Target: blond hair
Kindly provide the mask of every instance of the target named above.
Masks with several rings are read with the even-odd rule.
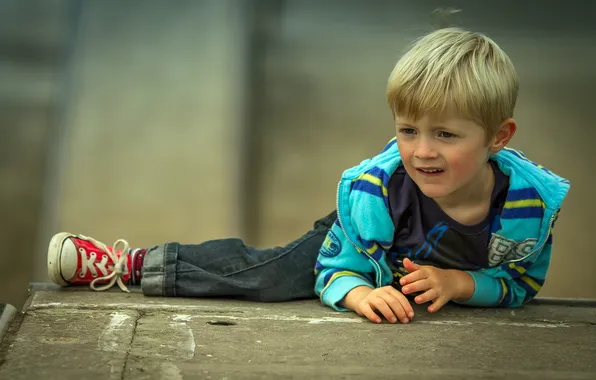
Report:
[[[387,91],[387,100],[395,116],[401,116],[411,120],[418,120],[426,114],[439,117],[452,110],[460,117],[472,120],[484,127],[489,138],[496,133],[496,128],[505,120],[513,116],[518,90],[518,81],[514,67],[509,58],[496,43],[483,34],[471,32],[458,28],[444,28],[433,32],[417,40],[410,49],[397,63],[389,77]]]

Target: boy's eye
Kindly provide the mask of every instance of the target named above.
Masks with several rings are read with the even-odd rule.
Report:
[[[448,139],[456,137],[457,136],[449,132],[448,132],[443,131],[439,133],[439,137]]]
[[[410,128],[404,128],[400,129],[400,132],[407,135],[410,135],[415,133],[414,129]]]

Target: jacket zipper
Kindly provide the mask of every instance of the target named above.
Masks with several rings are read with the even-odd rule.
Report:
[[[361,251],[365,253],[368,257],[374,264],[376,272],[376,277],[377,287],[379,287],[381,283],[380,275],[381,277],[381,271],[379,263],[375,260],[372,257],[365,249],[363,249],[353,242],[347,233],[344,227],[343,223],[341,219],[339,207],[339,199],[341,184],[341,180],[340,180],[337,187],[336,204],[337,218],[341,229],[347,239],[357,250],[357,251]]]
[[[538,247],[534,249],[529,253],[523,257],[518,259],[506,261],[507,262],[518,262],[522,261],[531,256],[542,249],[546,243],[548,239],[548,235],[549,235],[552,228],[552,225],[555,218],[555,214],[550,217],[549,223],[549,227],[548,231],[547,236]]]

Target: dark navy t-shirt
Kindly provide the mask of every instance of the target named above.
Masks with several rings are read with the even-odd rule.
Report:
[[[488,245],[491,233],[499,228],[499,215],[503,207],[509,186],[509,178],[501,171],[496,163],[490,160],[495,177],[495,183],[491,197],[491,208],[486,218],[476,225],[464,225],[449,217],[438,205],[435,201],[423,194],[401,165],[390,179],[388,190],[389,202],[393,221],[396,228],[392,247],[387,256],[388,263],[398,278],[407,273],[403,268],[402,260],[407,257],[421,265],[431,265],[446,269],[473,270],[488,266]]]

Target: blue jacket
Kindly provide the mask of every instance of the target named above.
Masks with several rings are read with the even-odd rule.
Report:
[[[510,185],[504,206],[499,218],[500,227],[492,234],[488,247],[489,267],[475,271],[469,271],[475,283],[474,295],[462,304],[487,307],[498,306],[517,307],[532,299],[543,286],[550,262],[552,246],[552,230],[563,201],[570,188],[569,181],[528,160],[523,153],[510,148],[505,148],[491,158],[497,162],[501,170],[509,177]],[[339,303],[350,290],[358,286],[381,287],[389,285],[393,282],[393,274],[385,260],[386,255],[392,244],[395,228],[390,214],[388,198],[388,184],[391,176],[402,162],[394,137],[381,153],[344,172],[338,185],[337,196],[337,219],[328,233],[319,253],[315,269],[316,280],[315,291],[323,303],[339,311],[346,311]]]

